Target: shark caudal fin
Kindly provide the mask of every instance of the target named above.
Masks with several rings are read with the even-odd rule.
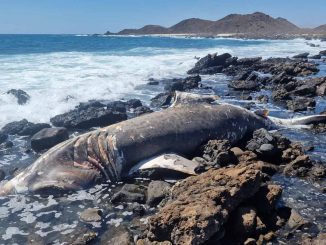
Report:
[[[268,116],[268,117],[271,121],[277,125],[282,126],[308,126],[314,124],[322,123],[326,123],[326,115],[322,114],[320,115],[314,115],[301,117],[289,119],[282,119]]]

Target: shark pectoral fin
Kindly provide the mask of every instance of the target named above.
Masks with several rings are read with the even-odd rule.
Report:
[[[175,171],[184,173],[190,175],[197,175],[195,171],[196,168],[199,167],[199,163],[189,160],[183,157],[176,154],[170,153],[172,154],[164,154],[148,159],[145,160],[141,162],[132,168],[129,172],[130,175],[140,170],[153,169],[160,168],[173,170]]]

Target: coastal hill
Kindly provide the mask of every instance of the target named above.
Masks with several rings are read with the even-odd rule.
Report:
[[[302,29],[287,20],[283,18],[274,18],[266,14],[259,12],[254,12],[256,13],[242,15],[240,14],[231,14],[217,21],[205,20],[197,18],[186,19],[168,28],[157,25],[147,25],[139,29],[125,29],[115,34],[124,35],[137,35],[160,34],[189,34],[206,35],[229,34],[241,35],[262,36],[289,35],[307,33],[326,33],[326,25],[321,26],[314,29]],[[112,34],[108,32],[105,34]]]

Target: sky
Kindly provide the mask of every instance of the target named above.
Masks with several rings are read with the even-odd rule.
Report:
[[[284,17],[300,27],[315,27],[322,24],[326,24],[326,0],[0,0],[0,34],[84,34],[103,33],[107,31],[116,32],[126,28],[139,28],[147,24],[157,24],[165,26],[171,26],[184,19],[194,17],[212,20],[216,20],[232,13],[246,14],[258,11],[268,14],[274,17]]]

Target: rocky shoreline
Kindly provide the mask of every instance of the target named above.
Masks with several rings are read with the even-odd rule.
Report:
[[[283,188],[273,181],[273,175],[282,175],[300,178],[312,183],[321,183],[320,193],[325,193],[325,180],[326,172],[325,163],[318,162],[307,155],[308,149],[298,143],[291,141],[279,133],[259,129],[249,138],[237,145],[230,145],[229,141],[213,140],[208,142],[193,153],[193,161],[199,162],[198,175],[190,177],[169,173],[170,177],[175,175],[179,182],[166,182],[162,173],[153,171],[143,171],[136,177],[145,178],[144,182],[128,180],[113,192],[110,203],[123,206],[134,215],[130,227],[122,225],[100,233],[94,232],[88,227],[84,233],[77,233],[71,238],[65,238],[72,244],[167,244],[265,244],[269,242],[281,243],[322,244],[325,238],[325,227],[321,227],[310,219],[303,218],[296,210],[283,204],[281,200]],[[27,151],[35,151],[39,154],[70,137],[86,132],[95,127],[101,127],[168,107],[173,103],[176,91],[206,91],[210,88],[202,84],[202,75],[224,74],[232,78],[228,83],[230,95],[242,100],[265,102],[269,101],[293,112],[314,110],[318,96],[326,96],[326,77],[311,77],[319,72],[318,64],[325,63],[326,51],[321,51],[316,57],[304,52],[291,58],[275,58],[263,59],[259,57],[240,59],[229,54],[210,54],[198,60],[194,68],[188,71],[188,77],[180,79],[150,80],[146,86],[163,85],[164,91],[153,98],[149,107],[136,99],[109,102],[103,101],[90,101],[79,105],[69,112],[51,118],[50,123],[31,123],[25,119],[5,125],[0,132],[0,155],[6,155],[14,146],[12,137],[24,137],[30,146]],[[86,224],[103,221],[108,214],[104,207],[88,207],[80,215],[80,221]],[[7,92],[16,97],[19,104],[27,103],[30,97],[26,92],[19,90],[11,90]],[[18,171],[9,168],[0,172],[0,180],[9,178]],[[313,125],[312,131],[316,133],[326,132],[326,124]],[[253,98],[256,91],[267,90],[269,94]],[[37,238],[41,245],[43,238]]]

